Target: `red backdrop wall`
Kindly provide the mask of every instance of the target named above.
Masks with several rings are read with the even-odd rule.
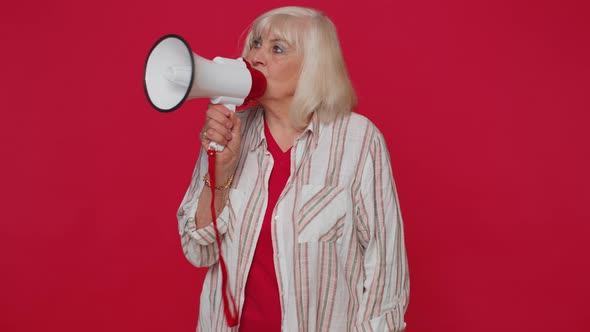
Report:
[[[340,0],[299,1],[327,12],[337,25],[348,65],[360,99],[359,112],[371,118],[383,132],[390,149],[405,225],[411,276],[411,302],[406,316],[409,332],[444,331],[587,331],[590,320],[588,309],[590,268],[588,261],[589,210],[589,78],[588,7],[581,1],[433,1],[366,1],[344,5]],[[150,47],[162,34],[181,33],[199,54],[206,57],[239,55],[238,38],[249,23],[262,12],[291,2],[118,1],[106,0],[98,2],[68,1],[9,2],[1,7],[2,63],[1,178],[2,189],[0,331],[194,331],[198,309],[198,298],[205,270],[193,268],[183,257],[177,232],[175,212],[188,185],[199,147],[198,137],[207,101],[193,101],[173,114],[161,114],[150,108],[142,89],[143,64]]]

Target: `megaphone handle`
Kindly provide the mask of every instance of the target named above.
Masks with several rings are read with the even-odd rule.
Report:
[[[224,150],[225,146],[212,141],[211,141],[209,145],[209,149],[212,149],[218,151],[216,152],[221,152]],[[235,112],[236,108],[236,105],[234,104],[222,104],[231,111]]]

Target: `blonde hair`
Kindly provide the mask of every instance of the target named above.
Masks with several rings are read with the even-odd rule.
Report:
[[[245,57],[254,41],[258,39],[265,33],[270,32],[294,46],[297,51],[302,52],[303,56],[300,77],[297,85],[290,112],[290,118],[293,125],[297,128],[305,128],[310,120],[312,113],[316,112],[322,122],[331,122],[340,115],[349,114],[357,104],[357,97],[349,77],[341,50],[335,26],[327,16],[318,10],[301,7],[290,6],[275,9],[261,15],[253,22],[246,37],[243,53]]]

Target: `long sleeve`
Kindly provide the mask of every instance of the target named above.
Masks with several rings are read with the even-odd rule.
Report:
[[[409,273],[404,238],[403,223],[389,156],[385,141],[376,128],[368,156],[363,169],[361,188],[356,211],[356,226],[359,237],[360,244],[364,249],[364,270],[365,274],[363,295],[357,319],[357,330],[362,331],[403,331],[405,327],[404,316],[409,300]]]
[[[202,191],[205,186],[202,180],[203,175],[207,173],[208,161],[206,153],[202,148],[200,155],[193,173],[190,185],[178,210],[177,216],[182,248],[187,259],[194,265],[198,267],[207,267],[217,263],[219,258],[215,235],[214,226],[211,224],[200,229],[196,229],[195,215],[198,204],[198,199]],[[223,241],[224,236],[228,229],[231,206],[231,197],[235,195],[234,190],[230,188],[230,199],[228,203],[224,208],[217,218],[217,223],[220,235]]]

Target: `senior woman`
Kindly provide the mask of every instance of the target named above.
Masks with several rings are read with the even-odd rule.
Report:
[[[267,12],[256,19],[247,35],[243,58],[267,77],[267,89],[256,105],[242,112],[234,113],[219,105],[209,105],[201,137],[202,149],[188,190],[178,211],[179,228],[183,250],[188,260],[197,267],[209,267],[201,295],[198,331],[402,331],[405,327],[404,316],[409,300],[409,278],[402,221],[388,151],[383,136],[367,118],[353,112],[357,100],[346,70],[335,27],[329,18],[317,10],[298,7],[284,7]],[[226,146],[225,151],[217,153],[215,203],[222,253],[226,263],[231,293],[235,295],[239,322],[237,327],[227,326],[222,298],[222,274],[211,211],[211,187],[207,177],[208,163],[206,150],[211,140]]]

